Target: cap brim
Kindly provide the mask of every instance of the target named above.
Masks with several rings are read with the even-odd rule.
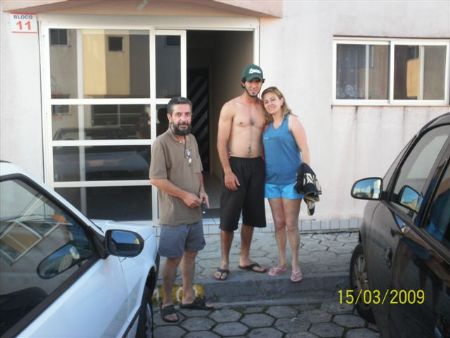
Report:
[[[255,80],[257,79],[262,81],[264,79],[260,76],[249,76],[251,77],[247,77],[246,80],[246,81],[250,81]]]

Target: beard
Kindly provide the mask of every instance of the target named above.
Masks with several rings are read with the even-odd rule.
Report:
[[[251,93],[248,89],[244,87],[246,92],[248,93],[246,94],[250,97],[254,98],[258,97],[259,92],[255,93],[256,94]]]
[[[171,123],[171,128],[174,134],[178,136],[185,136],[191,133],[191,129],[192,129],[190,124],[177,124]],[[180,129],[180,126],[184,126],[187,128]]]

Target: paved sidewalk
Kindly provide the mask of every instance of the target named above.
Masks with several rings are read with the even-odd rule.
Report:
[[[206,248],[199,253],[196,264],[196,272],[195,283],[201,285],[200,289],[204,290],[208,299],[220,304],[251,302],[260,299],[266,301],[274,299],[288,299],[299,296],[322,299],[324,297],[333,298],[337,290],[348,287],[348,277],[351,254],[358,241],[358,232],[312,233],[301,233],[300,262],[304,278],[301,283],[293,283],[289,281],[290,269],[284,274],[272,278],[266,274],[250,272],[238,269],[239,259],[240,235],[236,231],[230,255],[230,275],[226,281],[216,281],[212,275],[220,263],[220,237],[216,234],[206,236]],[[273,232],[255,232],[251,249],[251,258],[262,265],[268,267],[277,264],[277,248]],[[177,283],[181,284],[180,274],[178,272]],[[161,280],[157,283],[161,285]]]
[[[154,314],[155,322],[154,338],[214,338],[229,337],[276,338],[316,338],[320,337],[371,338],[378,338],[379,334],[375,325],[369,323],[358,316],[350,305],[342,305],[337,301],[324,301],[312,303],[303,303],[299,299],[295,304],[285,305],[239,306],[223,307],[214,311],[184,310],[179,312],[181,319],[177,324],[169,324],[161,320],[159,312]]]
[[[352,252],[358,241],[358,232],[301,233],[300,261],[304,277],[302,283],[292,283],[289,279],[290,269],[284,274],[274,277],[259,273],[249,272],[238,269],[240,239],[239,232],[235,233],[230,259],[230,275],[227,281],[216,281],[212,276],[220,261],[220,239],[218,234],[206,235],[206,249],[198,253],[195,287],[199,294],[214,302],[215,310],[211,311],[191,310],[179,310],[180,321],[174,325],[162,321],[159,310],[156,306],[154,315],[155,327],[154,338],[173,338],[178,337],[191,338],[241,337],[275,338],[279,337],[292,338],[332,337],[361,338],[379,337],[376,326],[368,323],[358,316],[351,305],[340,304],[337,291],[348,288],[349,278],[349,267]],[[252,242],[251,259],[265,266],[269,267],[277,263],[277,250],[274,233],[257,231]],[[179,298],[182,294],[178,291],[173,293]],[[179,274],[176,283],[181,284]]]

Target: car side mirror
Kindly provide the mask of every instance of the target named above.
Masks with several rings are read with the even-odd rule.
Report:
[[[402,187],[399,194],[399,204],[417,213],[420,209],[422,202],[423,198],[421,194],[411,187],[407,185]]]
[[[115,256],[128,257],[134,257],[140,254],[143,249],[144,245],[144,241],[140,235],[134,232],[125,230],[107,230],[105,236],[106,244],[106,248],[108,253]]]
[[[356,181],[353,185],[351,191],[351,195],[353,198],[367,200],[380,200],[382,188],[382,179],[377,177],[367,178]]]
[[[44,279],[50,279],[60,274],[69,269],[80,261],[82,260],[80,252],[73,244],[69,242],[58,249],[44,259],[40,262],[37,268],[37,272],[40,277]]]

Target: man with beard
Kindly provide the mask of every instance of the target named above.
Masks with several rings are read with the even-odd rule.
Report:
[[[209,208],[209,201],[203,185],[202,166],[195,137],[191,134],[192,104],[188,98],[176,97],[170,100],[167,107],[167,115],[169,122],[169,127],[167,131],[156,139],[151,150],[150,183],[158,188],[160,220],[160,231],[159,254],[167,259],[162,270],[163,288],[161,311],[162,320],[169,322],[178,322],[179,317],[173,305],[172,290],[176,276],[177,269],[181,262],[183,290],[183,297],[179,308],[200,309],[209,309],[204,300],[194,297],[193,284],[195,269],[195,259],[198,251],[203,249],[205,245],[203,230],[201,204],[203,203]]]
[[[242,70],[241,83],[243,90],[241,95],[225,103],[220,114],[218,129],[217,147],[219,156],[224,173],[224,185],[222,189],[220,218],[221,240],[221,263],[214,274],[214,278],[222,281],[227,279],[230,272],[229,267],[229,256],[234,233],[238,226],[240,216],[242,211],[241,241],[239,269],[261,273],[267,272],[265,268],[250,259],[250,248],[254,227],[266,227],[264,200],[265,167],[262,157],[262,134],[265,124],[265,116],[262,103],[258,96],[264,81],[262,69],[258,65],[250,64]]]

